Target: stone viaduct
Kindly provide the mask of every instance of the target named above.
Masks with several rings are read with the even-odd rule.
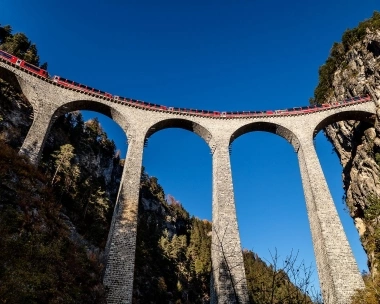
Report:
[[[229,149],[232,142],[243,134],[254,131],[264,131],[278,134],[291,144],[297,153],[321,288],[325,304],[347,304],[351,295],[355,289],[365,287],[330,193],[315,150],[313,139],[317,132],[329,124],[337,121],[351,119],[373,121],[377,105],[373,100],[377,100],[377,96],[372,96],[372,101],[350,104],[329,108],[307,114],[279,115],[275,114],[258,117],[227,118],[223,117],[207,117],[197,114],[173,112],[157,109],[147,109],[136,105],[126,104],[114,99],[104,97],[61,86],[49,79],[42,78],[8,62],[0,60],[0,76],[20,87],[22,91],[33,107],[33,122],[19,153],[28,155],[33,163],[38,163],[49,130],[57,117],[71,111],[87,109],[99,112],[113,119],[126,133],[128,140],[128,149],[122,178],[106,247],[107,261],[104,279],[104,283],[108,290],[108,303],[132,303],[132,298],[140,177],[141,173],[144,143],[152,134],[166,128],[181,128],[194,132],[206,141],[212,151],[212,179],[213,183],[212,210],[213,231],[212,236],[212,274],[211,303],[248,303],[247,287],[235,208]]]

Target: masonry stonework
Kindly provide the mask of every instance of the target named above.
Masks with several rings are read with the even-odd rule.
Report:
[[[142,167],[142,155],[144,144],[144,136],[132,134],[130,133],[128,140],[128,150],[123,172],[121,184],[117,199],[106,248],[106,255],[107,257],[105,275],[103,280],[104,284],[108,289],[107,298],[108,303],[132,303],[132,297],[135,255],[137,226],[138,205],[139,197],[140,179]]]
[[[225,138],[217,138],[215,148],[213,154],[213,177],[212,232],[212,281],[211,304],[222,303],[248,303],[247,282],[246,282],[243,258],[237,222],[230,163],[229,146],[229,137]]]
[[[307,209],[318,270],[324,302],[330,304],[341,304],[350,303],[350,298],[352,294],[353,288],[364,288],[364,284],[360,274],[355,260],[338,215],[324,176],[312,141],[311,135],[309,140],[301,141],[301,147],[298,156]]]
[[[279,135],[292,144],[298,156],[318,272],[325,303],[332,304],[345,304],[355,289],[363,287],[363,283],[337,213],[316,154],[313,143],[313,135],[330,123],[346,119],[369,120],[376,113],[375,96],[372,101],[324,109],[317,112],[294,115],[267,115],[263,116],[227,118],[223,117],[208,117],[191,113],[172,112],[159,109],[144,108],[137,105],[123,104],[118,100],[94,95],[77,90],[60,86],[48,79],[37,77],[18,67],[0,60],[0,75],[10,75],[17,80],[24,94],[33,106],[34,120],[20,152],[29,155],[31,161],[37,164],[47,135],[53,122],[58,116],[71,111],[83,109],[97,111],[110,117],[120,125],[127,135],[129,145],[121,184],[106,248],[107,258],[104,283],[108,291],[108,303],[131,303],[132,298],[139,188],[144,143],[153,133],[166,128],[182,128],[196,133],[208,144],[213,155],[213,191],[212,278],[212,303],[248,303],[248,297],[236,215],[228,147],[238,137],[252,131],[265,131]]]

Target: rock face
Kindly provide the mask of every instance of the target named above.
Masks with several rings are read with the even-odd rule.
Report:
[[[32,123],[32,115],[33,110],[28,101],[23,98],[21,92],[17,90],[9,84],[0,78],[0,138],[16,149],[20,148]]]
[[[378,271],[379,261],[377,257],[377,246],[373,246],[370,235],[374,233],[374,228],[378,218],[369,220],[365,217],[365,211],[371,204],[371,197],[380,197],[380,174],[379,165],[376,161],[376,156],[380,151],[380,108],[377,115],[372,123],[357,121],[342,121],[329,125],[324,132],[335,148],[343,167],[343,180],[347,206],[353,219],[362,241],[363,246],[368,256],[368,264],[373,276]],[[373,100],[379,105],[380,99],[380,30],[371,30],[367,28],[365,38],[356,43],[345,53],[343,62],[333,75],[332,90],[328,99],[330,103],[352,97],[362,95],[370,94]]]

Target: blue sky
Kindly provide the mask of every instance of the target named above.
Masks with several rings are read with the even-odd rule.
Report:
[[[15,32],[23,32],[38,46],[41,62],[49,62],[49,74],[59,75],[114,94],[170,106],[217,110],[221,111],[278,109],[307,104],[317,83],[319,66],[324,62],[334,41],[339,41],[344,30],[355,26],[380,8],[378,1],[366,0],[361,2],[337,0],[304,1],[210,0],[155,1],[151,0],[68,1],[34,0],[1,0],[0,24],[11,24]],[[263,258],[269,259],[268,249],[273,250],[276,246],[282,258],[293,249],[309,264],[315,262],[296,153],[284,139],[268,133],[256,132],[242,136],[233,143],[231,160],[238,220],[243,247],[254,250]],[[207,145],[194,134],[184,130],[172,129],[154,133],[144,153],[144,165],[148,173],[157,177],[167,193],[179,200],[190,213],[201,218],[211,219],[211,156]],[[366,269],[366,258],[359,242],[358,234],[342,203],[343,192],[339,160],[321,132],[316,139],[316,147],[330,188],[360,269]],[[101,118],[102,124],[125,155],[126,138],[112,121]],[[99,114],[85,113],[86,118]]]

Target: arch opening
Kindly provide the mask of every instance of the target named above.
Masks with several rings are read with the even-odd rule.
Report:
[[[321,121],[316,127],[314,131],[315,136],[317,134],[323,129],[327,126],[339,121],[343,121],[354,120],[365,122],[371,124],[373,124],[375,120],[375,116],[374,113],[367,112],[365,111],[349,110],[347,111],[343,111],[329,116]]]
[[[163,125],[158,126],[154,131],[144,152],[143,162],[146,174],[142,176],[142,187],[140,192],[139,213],[139,220],[137,230],[137,242],[134,289],[138,290],[144,287],[145,293],[135,296],[143,303],[155,300],[159,292],[163,301],[172,301],[181,300],[185,291],[189,302],[194,303],[201,302],[209,296],[209,290],[204,286],[209,284],[210,266],[210,252],[206,249],[211,247],[211,229],[212,181],[211,157],[209,148],[199,136],[175,127],[171,123],[170,128],[163,130]],[[153,272],[158,279],[157,286],[146,286],[145,281],[152,276]],[[140,252],[149,252],[148,256],[155,259],[145,258]],[[166,292],[157,291],[159,285],[164,288]],[[192,284],[188,281],[192,276]]]
[[[45,173],[50,184],[55,188],[56,200],[62,204],[62,209],[68,221],[72,222],[76,228],[76,232],[90,244],[101,249],[105,247],[123,170],[122,162],[127,150],[126,137],[124,132],[119,125],[105,115],[88,111],[81,112],[77,111],[60,115],[53,123],[44,146],[40,166]],[[66,109],[73,109],[68,106],[59,110]],[[107,133],[113,134],[108,137]]]
[[[299,141],[292,131],[280,125],[272,123],[264,122],[253,122],[255,123],[250,123],[243,126],[236,130],[232,135],[230,139],[230,145],[238,138],[243,135],[247,133],[258,131],[262,131],[271,133],[276,134],[280,136],[290,143],[296,151],[298,151],[299,145]]]
[[[199,136],[207,143],[209,143],[212,137],[210,132],[204,127],[197,123],[190,120],[184,119],[166,119],[157,123],[150,127],[148,131],[146,136],[146,140],[150,138],[151,136],[159,131],[166,129],[177,128],[187,130],[191,132],[193,132]]]
[[[69,112],[85,110],[90,111],[96,112],[106,116],[112,119],[112,108],[107,105],[96,101],[90,100],[74,100],[76,101],[71,101],[66,103],[60,107],[56,112],[60,114],[62,111],[62,114]]]
[[[310,228],[300,173],[297,155],[289,144],[278,138],[275,126],[263,127],[256,126],[250,129],[250,133],[240,137],[233,145],[231,155],[231,163],[237,213],[239,227],[242,245],[246,250],[250,250],[257,254],[253,268],[246,268],[247,281],[249,289],[256,288],[256,292],[250,292],[250,301],[264,301],[266,294],[270,294],[271,287],[259,282],[253,270],[262,269],[259,265],[261,261],[274,266],[274,257],[276,250],[279,256],[276,267],[283,267],[284,260],[289,260],[289,256],[297,257],[297,263],[312,266],[313,272],[311,279],[312,283],[307,286],[310,295],[318,297],[319,289],[318,277],[316,273],[316,264]],[[269,276],[268,281],[273,278],[266,272],[263,276]],[[280,292],[280,288],[275,288],[274,293]],[[245,258],[249,256],[245,250]]]

